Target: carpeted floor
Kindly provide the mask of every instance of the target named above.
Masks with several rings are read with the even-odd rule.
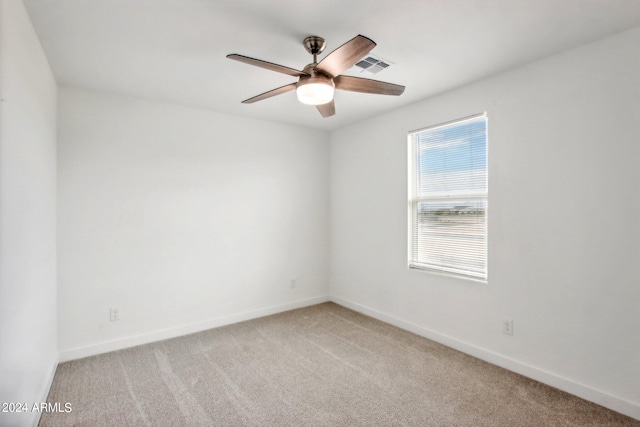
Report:
[[[39,426],[445,426],[640,426],[640,422],[402,330],[330,303],[314,306],[236,324],[178,338],[60,364],[56,373],[49,397],[50,403],[71,404],[71,413],[43,413]]]

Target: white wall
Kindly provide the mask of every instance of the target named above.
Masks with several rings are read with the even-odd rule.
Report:
[[[59,340],[62,360],[169,337],[321,301],[328,299],[328,229],[329,147],[327,134],[306,129],[127,97],[63,87],[59,90],[59,231]],[[110,322],[109,308],[119,307],[122,320]]]
[[[640,28],[582,47],[335,132],[331,138],[331,297],[339,302],[600,403],[640,419],[640,285],[640,55]],[[489,114],[489,280],[484,284],[407,269],[407,131],[485,111]],[[501,334],[501,322],[504,317],[513,318],[515,335]]]
[[[0,403],[16,402],[27,403],[30,411],[19,414],[0,413],[0,425],[31,425],[37,421],[39,414],[30,412],[34,403],[45,401],[57,362],[56,321],[56,84],[44,53],[21,1],[11,0],[0,0],[0,167]]]

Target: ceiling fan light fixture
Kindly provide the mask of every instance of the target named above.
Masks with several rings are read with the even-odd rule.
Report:
[[[299,102],[309,105],[321,105],[329,103],[333,100],[335,86],[332,79],[322,76],[317,75],[307,77],[305,76],[301,77],[299,82],[298,82],[296,91]]]
[[[335,115],[334,93],[335,89],[373,94],[396,95],[402,94],[405,88],[400,85],[340,74],[357,63],[359,59],[364,57],[377,45],[374,41],[362,35],[358,35],[333,51],[318,62],[318,54],[322,52],[326,44],[323,38],[316,36],[309,36],[302,42],[305,48],[313,57],[313,62],[309,64],[302,70],[298,70],[262,60],[237,54],[228,54],[227,58],[298,78],[297,82],[279,87],[242,101],[243,104],[249,104],[291,91],[296,90],[298,99],[302,103],[315,106],[319,113],[325,118]]]

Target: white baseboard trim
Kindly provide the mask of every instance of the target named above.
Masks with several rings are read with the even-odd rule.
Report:
[[[33,403],[46,402],[56,373],[59,362],[59,356],[56,354],[54,357],[53,363],[49,371],[49,373],[43,388],[40,393],[40,400]],[[37,427],[40,421],[41,412],[31,412],[34,414],[34,418],[32,424],[33,427]]]
[[[210,319],[205,321],[151,332],[139,335],[131,336],[109,341],[60,351],[59,358],[60,362],[64,362],[123,349],[149,343],[177,337],[214,328],[283,312],[295,309],[318,304],[329,301],[329,296],[321,296],[312,298],[274,306],[243,312],[228,316]]]
[[[640,403],[634,403],[562,376],[477,346],[414,324],[335,295],[331,295],[330,300],[335,303],[429,339],[509,370],[556,388],[633,418],[640,420]]]

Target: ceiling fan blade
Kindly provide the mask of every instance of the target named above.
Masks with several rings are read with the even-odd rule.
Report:
[[[374,80],[349,76],[338,76],[333,79],[336,89],[357,92],[376,94],[391,95],[399,96],[405,91],[405,86]]]
[[[237,54],[228,54],[227,58],[266,69],[296,77],[303,76],[308,74],[304,72],[280,65],[258,59],[253,58]]]
[[[323,59],[316,65],[315,70],[320,71],[332,77],[337,76],[355,64],[377,45],[374,41],[362,35],[358,35],[333,51]]]
[[[244,104],[249,104],[288,92],[296,89],[298,83],[292,83],[272,90],[261,94],[243,101],[241,102]]]
[[[326,104],[318,105],[316,107],[317,109],[324,118],[332,116],[335,114],[335,104],[333,99],[332,101]]]

